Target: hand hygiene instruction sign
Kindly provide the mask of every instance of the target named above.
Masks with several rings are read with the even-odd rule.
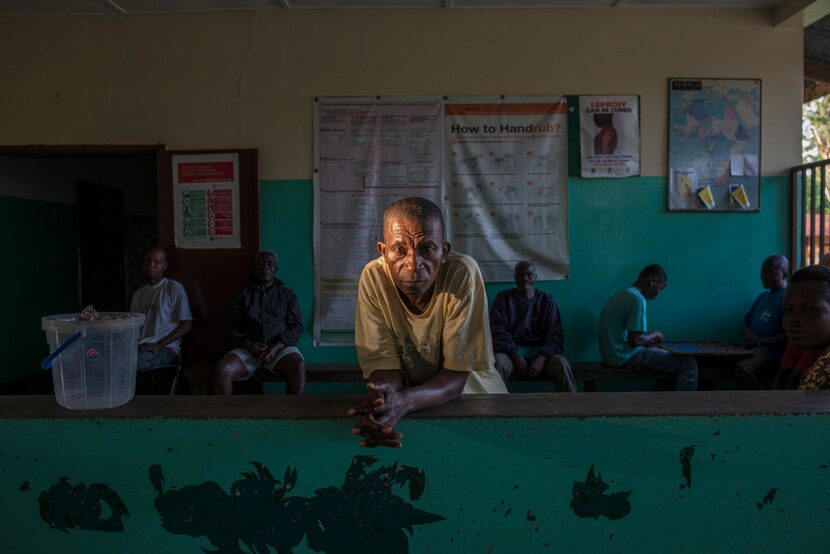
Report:
[[[315,344],[352,344],[358,280],[363,267],[378,256],[376,243],[383,240],[382,220],[384,209],[390,203],[406,196],[422,196],[441,205],[441,103],[439,98],[345,98],[335,99],[321,98],[315,104],[315,227],[314,244],[315,266],[315,314],[313,331]]]
[[[567,213],[567,107],[564,97],[532,97],[517,99],[466,99],[462,101],[447,101],[444,107],[444,124],[446,155],[447,234],[453,249],[472,256],[479,264],[485,281],[512,281],[514,265],[521,260],[535,261],[539,280],[567,279],[569,268]]]
[[[172,156],[173,180],[175,245],[179,248],[188,249],[241,248],[239,197],[239,162],[237,154],[203,154],[203,155]]]

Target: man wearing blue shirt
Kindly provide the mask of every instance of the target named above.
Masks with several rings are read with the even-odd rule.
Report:
[[[663,340],[663,335],[658,331],[648,331],[646,319],[646,301],[656,298],[667,285],[667,275],[661,265],[653,264],[643,268],[634,284],[615,293],[607,302],[601,313],[599,321],[599,345],[604,363],[611,366],[633,368],[647,368],[676,374],[675,389],[681,391],[697,391],[698,367],[694,358],[677,356],[663,349],[652,346]]]
[[[739,362],[736,366],[735,380],[739,389],[769,388],[772,378],[778,370],[786,342],[782,321],[783,311],[783,298],[786,291],[789,263],[786,257],[779,255],[773,255],[765,259],[761,268],[761,278],[765,291],[759,294],[744,318],[742,330],[745,347],[753,349],[753,355]]]

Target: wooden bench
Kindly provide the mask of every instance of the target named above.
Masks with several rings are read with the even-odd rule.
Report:
[[[633,369],[608,366],[600,362],[571,362],[575,380],[584,382],[584,392],[597,392],[599,381],[630,380],[656,380],[667,381],[673,379],[674,374],[647,369]],[[332,382],[336,383],[349,382],[359,382],[364,380],[360,368],[355,364],[306,364],[306,382]],[[703,388],[711,388],[711,383],[716,379],[732,379],[732,367],[710,367],[706,366],[700,368],[699,378]],[[260,391],[262,383],[266,382],[285,381],[281,376],[268,371],[257,371],[251,381],[258,384]],[[513,380],[525,382],[538,381],[527,377],[514,377]]]

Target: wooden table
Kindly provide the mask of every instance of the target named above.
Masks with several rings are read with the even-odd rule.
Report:
[[[730,344],[717,341],[688,341],[681,340],[677,341],[666,341],[653,345],[666,350],[676,355],[683,356],[692,356],[696,358],[726,357],[736,360],[753,355],[752,351],[747,349]]]
[[[713,390],[715,379],[734,379],[735,364],[740,360],[752,355],[752,351],[738,346],[718,341],[680,341],[665,341],[654,345],[678,356],[689,357],[694,357],[701,371],[699,386],[699,390]]]

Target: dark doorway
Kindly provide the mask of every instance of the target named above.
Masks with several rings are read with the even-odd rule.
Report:
[[[75,313],[91,302],[100,310],[124,310],[129,307],[130,295],[146,281],[141,266],[144,251],[158,244],[157,156],[165,149],[157,145],[130,146],[0,146],[0,217],[9,230],[6,257],[15,261],[15,271],[7,271],[0,280],[3,290],[16,291],[9,298],[7,325],[0,324],[0,329],[8,344],[13,345],[0,372],[0,393],[5,392],[5,385],[19,382],[27,377],[40,376],[39,362],[49,352],[39,319],[47,315]],[[94,196],[111,197],[110,190],[95,187],[102,184],[122,191],[119,209],[112,209],[106,199],[103,204],[86,202],[79,181],[91,184]],[[100,229],[92,231],[80,228],[88,222]],[[91,246],[87,238],[98,239],[98,246]],[[99,266],[100,257],[110,265]],[[108,245],[116,243],[115,251]]]
[[[93,305],[100,311],[123,311],[128,308],[124,304],[124,192],[120,189],[99,183],[84,181],[77,181],[76,188],[78,212],[80,297],[82,306]]]

